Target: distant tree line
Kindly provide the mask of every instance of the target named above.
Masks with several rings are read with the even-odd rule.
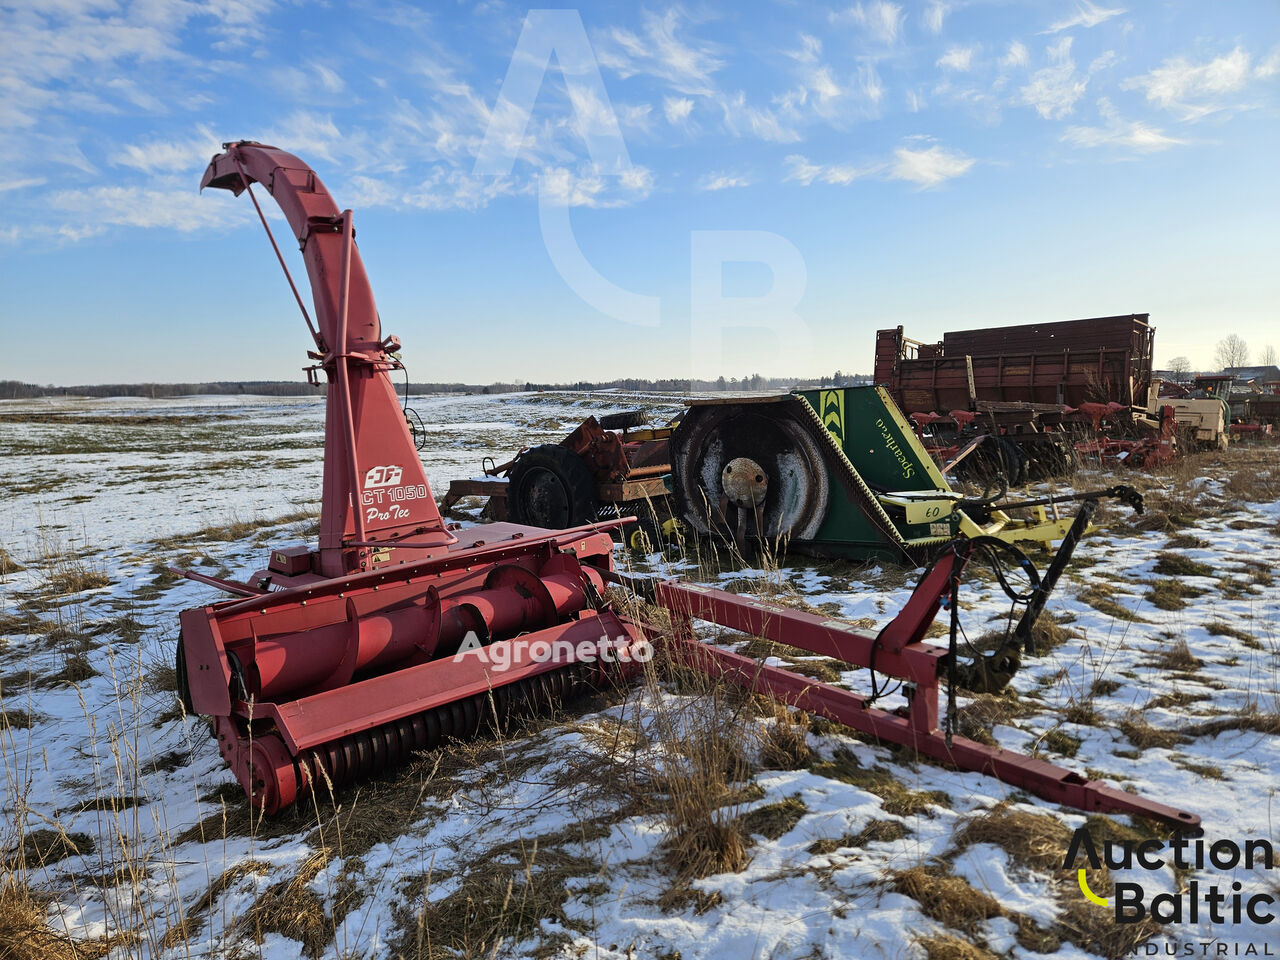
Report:
[[[692,392],[786,390],[796,386],[844,386],[870,382],[871,377],[843,374],[837,370],[834,374],[817,378],[767,377],[757,374],[712,380],[668,378],[664,379],[622,378],[606,381],[579,381],[570,383],[502,382],[483,384],[414,382],[407,385],[409,394],[492,394],[564,390],[587,391],[613,390],[683,394]],[[144,383],[76,385],[65,386],[30,384],[12,380],[0,380],[0,400],[61,396],[166,398],[184,396],[217,395],[312,396],[325,394],[326,385],[313,386],[300,381],[225,381],[194,383]],[[405,394],[406,383],[396,383],[397,393]]]

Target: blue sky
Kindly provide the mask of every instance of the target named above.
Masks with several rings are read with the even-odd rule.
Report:
[[[870,370],[875,329],[902,324],[917,340],[972,326],[1150,311],[1159,363],[1178,353],[1207,368],[1217,339],[1238,332],[1257,356],[1267,343],[1280,349],[1280,4],[1061,0],[584,6],[566,15],[497,3],[443,5],[48,0],[4,6],[1,13],[0,322],[0,377],[52,383],[297,377],[309,339],[246,198],[197,190],[202,169],[223,140],[254,138],[292,151],[316,168],[341,206],[351,207],[386,332],[400,335],[414,380],[565,380],[717,373],[797,375]]]

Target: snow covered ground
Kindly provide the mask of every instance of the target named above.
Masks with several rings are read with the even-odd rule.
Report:
[[[511,737],[424,756],[395,776],[253,823],[204,723],[174,708],[172,665],[178,611],[216,599],[214,591],[166,573],[169,563],[236,578],[261,567],[268,547],[311,538],[321,475],[322,403],[315,399],[217,397],[0,402],[0,693],[4,796],[0,851],[19,886],[41,899],[50,927],[119,957],[336,957],[847,958],[1119,955],[1137,935],[1100,922],[1061,863],[1064,836],[1087,819],[977,775],[953,772],[825,725],[722,699],[721,694],[652,683],[598,698]],[[1280,447],[1244,450],[1162,478],[1135,477],[1153,509],[1140,523],[1113,507],[1100,531],[1085,542],[1048,608],[1058,645],[1025,665],[1004,696],[961,699],[968,736],[980,730],[1007,749],[1034,754],[1203,816],[1206,840],[1263,838],[1280,846],[1280,616]],[[679,409],[670,399],[543,394],[416,398],[428,434],[422,456],[436,496],[490,455],[502,460],[521,445],[559,439],[588,412],[644,406],[659,420]],[[746,592],[762,591],[879,627],[901,609],[918,573],[796,560],[780,571],[728,570],[675,562],[682,575]],[[700,785],[719,790],[713,820],[742,842],[707,876],[680,859],[704,849],[673,834],[672,798]],[[1273,923],[1182,924],[1145,930],[1166,947],[1280,954],[1280,904]],[[1177,891],[1191,880],[1280,898],[1278,869],[1113,871],[1110,879]],[[976,579],[963,597],[970,638],[998,626],[1009,606],[990,580]],[[619,556],[646,572],[673,560]],[[707,768],[707,754],[734,760],[729,774]],[[839,681],[866,690],[865,671],[848,671]]]

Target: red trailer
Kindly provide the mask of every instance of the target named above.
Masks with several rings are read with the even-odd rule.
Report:
[[[925,343],[905,338],[902,327],[878,331],[874,375],[876,384],[886,386],[905,413],[977,409],[979,401],[1079,406],[1084,402],[1117,403],[1145,408],[1151,379],[1154,332],[1147,313],[1118,316],[947,332],[939,343]]]

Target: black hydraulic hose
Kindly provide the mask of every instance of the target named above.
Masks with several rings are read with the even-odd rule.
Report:
[[[1098,499],[1089,499],[1084,501],[1062,543],[1045,571],[1038,588],[1034,591],[1014,632],[1015,639],[1020,639],[1027,654],[1032,655],[1036,653],[1032,629],[1058,580],[1064,571],[1098,507]]]

